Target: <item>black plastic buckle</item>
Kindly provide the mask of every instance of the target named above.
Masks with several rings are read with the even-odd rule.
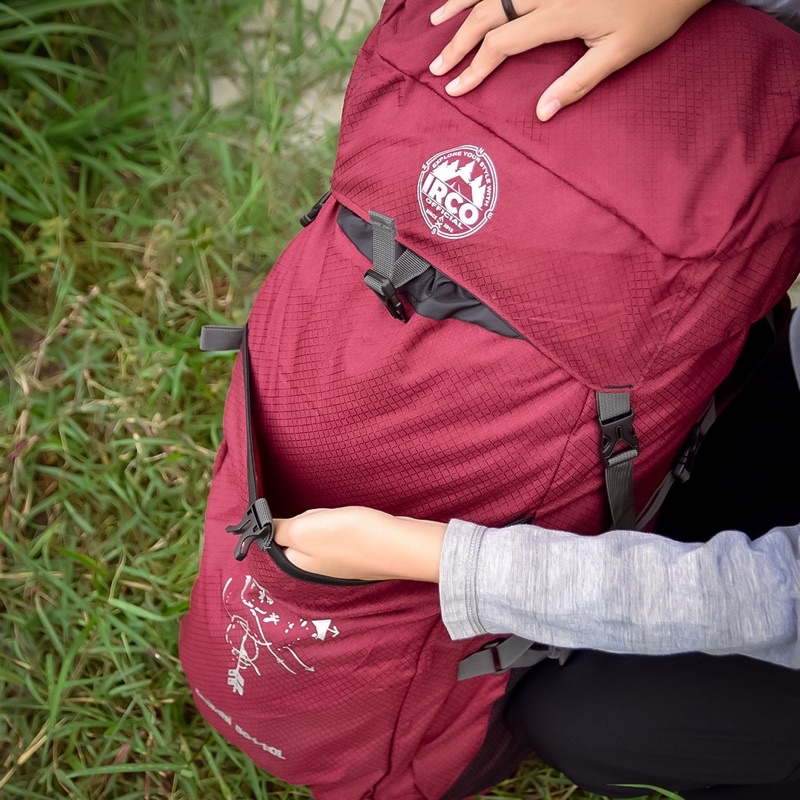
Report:
[[[639,441],[633,428],[634,412],[631,410],[625,414],[613,418],[609,420],[598,420],[601,429],[600,446],[600,451],[605,467],[608,468],[612,466],[612,461],[616,464],[629,460],[639,455]],[[617,449],[621,443],[627,444],[629,448]]]
[[[247,508],[242,519],[238,524],[226,527],[226,531],[240,537],[234,552],[235,559],[241,561],[245,559],[252,543],[257,540],[263,540],[259,542],[260,549],[266,550],[271,547],[274,537],[274,521],[268,505],[265,499],[259,498]]]
[[[327,191],[312,207],[300,219],[300,224],[304,227],[308,227],[317,217],[324,205],[331,196],[331,192]]]
[[[376,270],[368,270],[365,274],[364,278],[370,277],[372,281],[378,284],[377,288],[369,283],[367,284],[386,307],[392,317],[406,323],[409,319],[408,314],[398,293],[396,288],[389,279],[381,275]]]
[[[703,431],[701,422],[697,422],[690,431],[675,461],[672,469],[672,473],[674,477],[678,482],[685,483],[690,479],[692,470],[698,453],[705,436]]]

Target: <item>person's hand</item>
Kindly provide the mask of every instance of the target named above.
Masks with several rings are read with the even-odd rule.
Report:
[[[549,42],[581,38],[590,50],[544,91],[538,102],[536,112],[541,121],[547,121],[560,109],[582,98],[606,77],[670,38],[695,11],[707,4],[710,0],[512,0],[519,18],[509,23],[500,0],[448,0],[431,17],[432,24],[439,25],[468,8],[473,9],[453,38],[430,68],[434,75],[446,75],[477,45],[481,45],[470,65],[447,85],[446,90],[451,96],[459,96],[475,88],[507,58]]]
[[[315,509],[289,519],[276,519],[275,542],[286,549],[285,554],[297,567],[313,573],[339,578],[365,580],[402,579],[437,582],[441,550],[446,524],[394,516],[360,506],[336,509]]]

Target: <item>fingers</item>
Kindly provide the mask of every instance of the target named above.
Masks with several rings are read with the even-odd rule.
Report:
[[[608,76],[673,35],[688,17],[710,0],[664,0],[651,4],[636,0],[513,0],[519,18],[509,23],[499,0],[448,0],[432,16],[432,23],[440,24],[467,9],[473,9],[449,43],[429,67],[434,75],[444,75],[458,65],[476,46],[480,46],[471,64],[445,87],[450,96],[462,95],[478,86],[508,57],[547,43],[581,38],[590,49],[576,64],[548,87],[537,104],[537,116],[542,122],[552,118],[558,110],[579,100]]]
[[[290,525],[291,521],[286,519],[280,519],[276,518],[273,520],[274,524],[274,541],[279,545],[283,547],[288,547],[290,543]]]
[[[538,101],[536,111],[538,119],[543,122],[552,118],[560,109],[581,99],[607,77],[633,60],[637,54],[629,54],[620,48],[612,41],[608,40],[592,48],[568,70],[548,87]]]
[[[440,55],[430,65],[431,72],[436,75],[443,75],[457,65],[471,51],[493,31],[508,22],[506,18],[499,0],[485,0],[476,4],[472,11]]]
[[[540,46],[546,43],[571,39],[576,36],[573,21],[549,7],[532,8],[528,3],[526,13],[514,22],[508,22],[499,2],[486,0],[476,6],[439,57],[430,65],[431,72],[438,75],[444,74],[458,64],[476,45],[480,46],[471,63],[453,80],[445,88],[449,95],[459,96],[470,91],[479,85],[509,57]]]
[[[334,509],[316,508],[307,510],[294,517],[286,519],[274,518],[275,533],[274,538],[276,543],[284,547],[298,547],[304,536],[315,533],[319,527],[332,524],[345,509]],[[327,515],[322,518],[318,515]]]
[[[308,572],[314,572],[314,564],[308,556],[297,550],[292,548],[285,548],[284,553],[285,557],[296,567]]]
[[[450,19],[459,13],[468,8],[475,6],[481,0],[449,0],[431,14],[430,20],[433,25],[438,25]]]

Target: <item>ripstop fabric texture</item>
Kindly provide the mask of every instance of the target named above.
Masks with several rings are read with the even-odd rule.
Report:
[[[796,276],[800,253],[800,37],[759,12],[722,1],[700,11],[672,40],[603,83],[580,103],[541,125],[533,113],[539,93],[582,52],[578,43],[553,44],[508,60],[482,87],[454,101],[427,68],[460,23],[429,27],[434,0],[389,0],[356,63],[348,91],[332,191],[315,222],[294,239],[271,272],[255,303],[248,325],[261,487],[277,517],[313,508],[357,504],[442,522],[457,517],[496,527],[534,514],[538,524],[593,535],[609,526],[598,445],[595,391],[630,392],[641,451],[633,466],[637,498],[643,504],[666,473],[680,444],[737,358],[751,325],[773,307]],[[486,641],[452,642],[441,624],[436,587],[405,581],[345,587],[310,576],[289,575],[255,546],[243,562],[233,560],[234,539],[225,531],[248,507],[243,384],[240,359],[233,373],[209,501],[200,571],[180,634],[181,660],[199,709],[208,722],[264,769],[290,783],[309,785],[316,800],[462,800],[500,780],[526,753],[512,742],[499,714],[510,675],[506,673],[456,683],[458,662]],[[368,223],[371,211],[395,219],[397,240],[480,301],[520,335],[515,339],[458,319],[432,319],[413,313],[405,324],[391,317],[362,278],[371,266],[336,221],[342,205]]]

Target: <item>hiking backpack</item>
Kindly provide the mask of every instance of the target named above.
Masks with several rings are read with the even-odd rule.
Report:
[[[224,440],[215,461],[200,568],[180,637],[181,660],[198,708],[209,723],[263,768],[288,783],[309,785],[316,800],[463,800],[505,778],[527,754],[509,736],[501,711],[517,671],[487,638],[451,642],[440,619],[437,586],[407,581],[365,583],[314,576],[291,565],[272,539],[272,516],[289,517],[310,508],[366,505],[394,514],[445,521],[457,517],[495,527],[531,517],[541,525],[588,534],[631,526],[673,468],[680,449],[742,350],[750,327],[776,304],[796,275],[800,247],[800,37],[759,12],[723,1],[700,10],[676,36],[543,125],[534,116],[537,97],[584,52],[579,42],[546,46],[510,59],[477,90],[453,100],[427,68],[463,19],[431,28],[432,0],[389,0],[357,60],[348,89],[331,195],[316,207],[267,278],[244,330],[207,331],[208,349],[240,348],[225,409]],[[459,663],[477,651],[485,674],[458,682]]]

